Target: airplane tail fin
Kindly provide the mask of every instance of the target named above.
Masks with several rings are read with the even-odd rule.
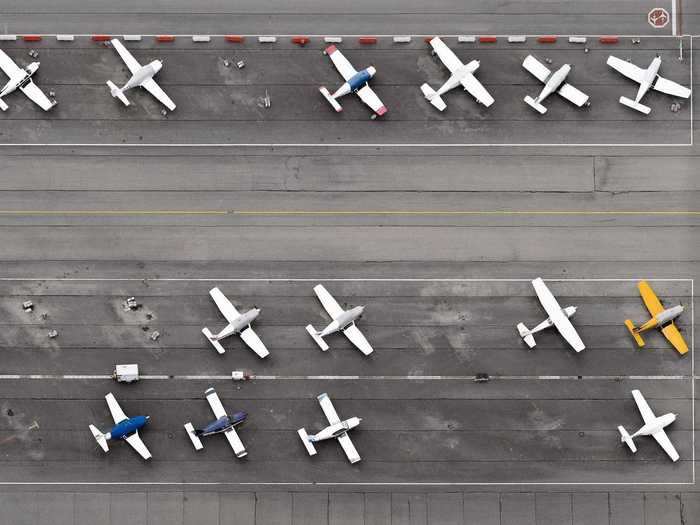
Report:
[[[651,112],[651,108],[640,103],[623,96],[619,100],[620,103],[644,114],[648,114]]]
[[[312,456],[317,453],[316,448],[310,440],[308,434],[304,428],[300,428],[302,429],[298,429],[298,433],[309,455]]]
[[[621,442],[625,442],[632,452],[635,453],[637,449],[632,438],[623,426],[618,426],[618,430],[621,435]]]
[[[113,98],[119,98],[125,106],[129,106],[130,103],[123,93],[121,89],[119,89],[112,81],[107,81],[106,83],[110,89],[110,92]]]
[[[530,96],[525,96],[524,100],[528,105],[537,111],[541,114],[545,114],[547,112],[547,108],[545,107],[541,104],[537,102]]]
[[[194,428],[191,422],[189,422],[184,425],[184,427],[196,451],[197,450],[201,450],[203,447],[200,437],[202,433],[199,429]]]
[[[437,93],[437,92],[426,83],[421,86],[421,90],[426,99],[436,108],[441,111],[443,111],[446,109],[446,105],[444,101]]]
[[[311,336],[323,352],[324,351],[328,351],[329,347],[321,336],[320,338],[320,332],[316,331],[314,327],[310,324],[306,326],[306,330]]]
[[[5,100],[0,99],[0,108],[2,111],[6,111],[9,107],[4,101]]]
[[[528,348],[533,348],[536,344],[534,337],[530,332],[528,328],[522,323],[517,324],[517,328],[521,337],[526,343],[530,347]]]
[[[225,350],[219,341],[215,337],[208,328],[204,327],[201,331],[207,338],[207,339],[217,351],[220,354],[224,354]]]
[[[626,326],[630,333],[634,338],[636,342],[639,347],[645,347],[645,342],[641,336],[636,330],[634,323],[629,319],[624,321],[625,326]]]
[[[341,112],[342,108],[340,104],[333,98],[327,88],[324,86],[319,88],[320,93],[322,94],[327,101],[333,108],[337,112]]]
[[[108,452],[109,449],[105,435],[96,427],[93,425],[88,425],[95,439],[100,446],[104,452]]]

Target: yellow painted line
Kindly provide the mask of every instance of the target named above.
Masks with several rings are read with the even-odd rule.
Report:
[[[249,216],[525,216],[529,215],[534,216],[700,216],[700,211],[687,210],[552,210],[0,210],[0,216],[178,216],[221,216],[226,215]]]

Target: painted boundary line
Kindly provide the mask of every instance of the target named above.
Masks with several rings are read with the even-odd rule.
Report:
[[[146,482],[10,482],[0,481],[0,486],[110,486],[277,486],[411,486],[415,487],[430,486],[600,486],[672,486],[695,485],[696,476],[695,471],[695,380],[691,384],[691,404],[692,422],[691,441],[692,445],[691,470],[692,474],[691,481],[683,482],[541,482],[534,481],[520,482],[312,482]],[[0,281],[21,281],[94,282],[103,281],[136,282],[150,281],[161,282],[318,282],[318,279],[300,278],[226,278],[222,279],[200,278],[156,278],[152,279],[126,278],[36,278],[0,277]],[[368,279],[356,278],[321,279],[330,282],[531,282],[528,278],[505,279],[494,278],[410,279],[391,278],[387,279],[373,278]],[[686,282],[690,284],[691,318],[691,377],[695,379],[695,323],[694,300],[694,278],[645,278],[653,282]],[[575,278],[559,279],[544,279],[549,282],[636,282],[641,279],[625,278]],[[667,376],[666,379],[689,378],[684,376]],[[644,376],[629,376],[636,379]],[[540,376],[552,378],[559,376]]]
[[[123,143],[0,143],[0,148],[15,147],[40,147],[44,148],[53,147],[70,147],[93,148],[98,147],[121,148],[189,148],[193,147],[224,148],[339,148],[399,148],[412,147],[416,148],[429,147],[447,148],[498,147],[574,147],[578,148],[589,147],[613,147],[617,148],[638,147],[690,147],[694,146],[693,117],[693,94],[690,96],[690,115],[689,142],[685,143],[532,143],[396,143],[346,143],[338,144],[316,143],[142,143],[127,144]],[[654,35],[647,38],[669,38],[676,39],[689,38],[690,43],[689,48],[690,59],[689,70],[689,83],[692,91],[693,79],[693,38],[700,35]],[[358,37],[363,35],[337,35],[343,37]],[[638,35],[617,35],[623,38],[633,37]],[[441,35],[448,39],[460,35]],[[327,35],[309,35],[310,38],[322,37]],[[378,38],[393,36],[391,35],[374,35]],[[585,35],[597,38],[606,35]],[[209,35],[213,37],[223,37],[226,35]],[[510,35],[492,35],[498,38]],[[292,35],[277,35],[281,37],[292,37]],[[541,35],[524,35],[528,37],[536,37]],[[84,34],[74,36],[93,36]],[[193,36],[191,35],[171,35],[176,36]],[[159,35],[142,35],[151,37]],[[240,35],[246,37],[256,35]],[[567,35],[551,35],[558,37]],[[55,36],[53,35],[38,35],[42,36]]]
[[[415,375],[371,376],[353,375],[259,375],[253,374],[249,380],[239,382],[266,381],[294,381],[298,380],[319,381],[443,381],[473,381],[478,376],[472,375],[457,376],[435,375],[431,376]],[[601,376],[547,375],[532,376],[522,375],[491,375],[488,380],[495,381],[516,381],[541,380],[548,381],[593,380],[683,380],[700,379],[700,377],[677,375],[633,375]],[[54,374],[0,374],[0,380],[114,380],[113,375],[70,374],[66,375]],[[139,375],[139,380],[231,381],[231,375]]]

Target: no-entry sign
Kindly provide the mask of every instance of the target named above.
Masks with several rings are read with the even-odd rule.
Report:
[[[651,26],[655,28],[661,28],[665,27],[668,23],[670,18],[669,14],[667,10],[663,8],[658,7],[651,10],[648,14],[648,21]]]

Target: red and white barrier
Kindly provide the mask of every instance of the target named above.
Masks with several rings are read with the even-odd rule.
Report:
[[[95,42],[103,42],[111,40],[111,36],[109,35],[99,34],[101,35],[93,35],[91,36],[91,40]]]
[[[583,44],[587,43],[587,37],[577,36],[570,36],[568,40],[569,42],[570,43]]]
[[[225,35],[224,38],[227,42],[236,43],[243,43],[245,39],[243,36],[237,35]]]
[[[342,37],[334,36],[326,36],[328,37],[324,37],[324,42],[327,43],[342,43],[343,39]]]
[[[458,42],[461,43],[473,43],[476,41],[476,37],[474,36],[461,35],[457,37]]]
[[[495,36],[480,36],[479,39],[479,43],[497,43],[497,37]]]
[[[516,35],[514,36],[509,36],[508,38],[508,42],[511,43],[525,43],[527,39],[527,37],[523,35]]]
[[[304,46],[310,42],[309,38],[305,36],[296,36],[291,38],[292,42],[293,43],[302,47]]]
[[[22,35],[22,40],[28,42],[37,42],[42,40],[42,36],[40,35]]]
[[[74,41],[75,38],[74,35],[65,35],[57,34],[56,36],[56,40],[59,41]]]
[[[16,41],[17,39],[17,35],[2,34],[4,35],[0,35],[0,41]]]
[[[410,43],[412,38],[411,37],[412,36],[405,36],[394,36],[393,38],[393,42],[396,43]]]
[[[142,40],[142,36],[140,35],[123,35],[123,39],[126,41],[140,41]]]
[[[551,35],[544,35],[546,36],[541,36],[537,38],[538,43],[556,43],[558,39],[557,36]]]
[[[619,42],[619,37],[610,35],[606,36],[601,36],[599,39],[600,43],[605,44],[615,44]]]
[[[175,40],[175,36],[173,35],[157,35],[155,38],[156,41],[162,43],[174,42]]]
[[[378,40],[377,37],[369,36],[361,36],[363,37],[359,37],[358,41],[360,44],[367,45],[371,45],[376,44]]]
[[[210,42],[211,39],[209,35],[192,35],[192,41],[196,43],[206,43]]]
[[[277,37],[273,36],[259,36],[258,39],[259,43],[273,43],[277,42]]]

